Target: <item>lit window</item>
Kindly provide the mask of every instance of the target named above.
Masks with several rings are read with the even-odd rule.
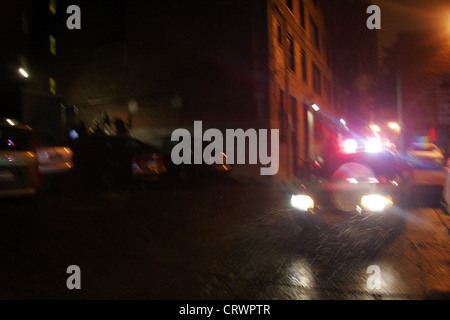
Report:
[[[56,95],[56,80],[55,82],[54,78],[50,77],[49,80],[49,88],[50,92]]]
[[[49,10],[52,14],[56,14],[56,0],[50,0],[49,3]]]
[[[56,40],[53,35],[50,35],[49,38],[49,45],[50,45],[49,49],[51,54],[56,55]]]

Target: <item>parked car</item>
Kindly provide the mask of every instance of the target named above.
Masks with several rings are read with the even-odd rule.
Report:
[[[445,161],[445,155],[439,147],[432,143],[413,143],[411,147],[407,151],[407,155],[408,159],[413,166],[419,168],[423,168],[434,169],[432,168],[442,169]]]
[[[37,155],[39,172],[42,175],[55,175],[69,173],[73,168],[73,153],[70,148],[57,140],[46,132],[38,131],[34,131],[33,147]]]
[[[37,156],[32,147],[33,135],[32,129],[28,126],[23,124],[16,120],[3,117],[0,121],[0,197],[30,196],[37,193],[39,183],[38,172],[38,167]]]
[[[130,137],[126,137],[99,135],[93,135],[75,140],[73,145],[75,172],[81,175],[92,182],[99,182],[108,187],[120,187],[141,180],[160,178],[166,171],[163,154],[156,149],[136,139]]]
[[[39,130],[33,130],[33,149],[37,156],[39,177],[41,190],[46,191],[54,187],[64,187],[64,186],[73,170],[74,165],[73,160],[73,153],[70,148],[47,133]]]
[[[194,156],[193,147],[195,142],[192,138],[191,145],[191,164],[175,164],[171,159],[171,154],[173,147],[179,142],[173,141],[172,142],[170,137],[164,137],[163,147],[161,149],[165,156],[166,160],[167,174],[169,178],[176,182],[192,183],[209,179],[223,179],[229,176],[232,171],[232,165],[227,164],[227,155],[223,152],[222,152],[211,159],[212,164],[207,164],[202,161],[202,164],[194,164]],[[208,143],[203,142],[203,149]]]

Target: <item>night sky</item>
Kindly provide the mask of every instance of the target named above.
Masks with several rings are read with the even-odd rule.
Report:
[[[380,7],[381,11],[381,30],[377,30],[380,47],[389,45],[395,40],[398,32],[430,27],[440,27],[450,32],[450,1],[446,0],[372,0],[372,2]]]

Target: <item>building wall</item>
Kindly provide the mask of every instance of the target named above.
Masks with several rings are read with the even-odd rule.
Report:
[[[0,53],[0,97],[4,105],[3,111],[5,115],[21,118],[21,89],[39,90],[46,94],[50,92],[50,79],[55,77],[54,73],[55,55],[50,52],[50,35],[56,36],[56,16],[49,11],[49,1],[18,0],[16,1],[0,1],[0,12],[5,13],[0,22],[0,40],[2,44],[2,49]],[[18,71],[21,67],[29,74],[28,78],[22,77]]]
[[[447,139],[450,123],[441,123],[439,120],[440,107],[439,102],[439,77],[442,75],[450,74],[450,50],[449,33],[444,29],[425,29],[408,32],[398,34],[397,44],[399,61],[399,71],[401,83],[403,118],[405,133],[405,144],[407,148],[416,136],[426,136],[429,128],[433,127],[438,129],[438,139],[437,143],[445,150],[449,150]]]
[[[134,123],[136,129],[146,121],[149,127],[190,125],[195,119],[210,123],[238,123],[243,126],[251,125],[258,117],[253,91],[254,81],[251,2],[230,0],[224,1],[197,1],[113,1],[106,12],[102,6],[89,3],[84,4],[83,29],[75,33],[69,31],[64,33],[65,61],[78,61],[74,64],[65,63],[61,72],[61,87],[70,103],[76,104],[81,109],[87,109],[84,114],[98,114],[109,110],[118,115],[119,104],[123,111],[122,118],[127,118],[127,106],[130,99],[136,100],[139,106],[139,115]],[[120,19],[114,19],[120,13]],[[109,30],[115,31],[110,36]]]
[[[324,114],[332,114],[332,74],[328,64],[329,40],[322,9],[326,2],[320,1],[304,0],[305,26],[301,26],[299,1],[293,1],[292,12],[288,9],[284,0],[250,1],[231,0],[211,1],[127,1],[114,0],[107,8],[81,1],[79,5],[83,8],[83,27],[79,32],[63,31],[58,83],[59,89],[67,100],[79,108],[81,117],[88,127],[93,121],[102,121],[105,113],[112,119],[117,117],[132,124],[130,132],[144,141],[157,143],[158,135],[170,133],[173,128],[191,126],[194,120],[203,120],[204,127],[227,128],[255,128],[280,129],[285,137],[280,147],[280,171],[274,180],[281,181],[293,180],[298,171],[295,164],[308,158],[314,159],[320,154],[322,139],[314,128],[318,118],[310,106],[316,103]],[[320,71],[320,92],[314,90],[312,68],[313,62]],[[259,175],[259,166],[243,166],[241,173]],[[295,72],[287,70],[287,53],[293,52]],[[137,101],[139,112],[129,115],[129,100]],[[317,25],[319,49],[315,46],[311,20]],[[283,90],[284,122],[280,122],[280,90]],[[306,54],[306,80],[303,80],[301,52]],[[286,41],[289,34],[292,39],[294,49],[287,52]],[[282,45],[277,44],[278,30],[277,23],[281,25]],[[120,12],[120,19],[114,19]],[[305,143],[308,134],[310,142]],[[294,109],[292,101],[297,101]]]
[[[271,128],[280,128],[280,171],[277,179],[281,181],[293,180],[299,173],[300,162],[310,159],[316,160],[321,154],[325,138],[314,133],[318,132],[314,128],[320,116],[311,107],[314,103],[320,107],[320,113],[324,115],[332,115],[334,111],[332,105],[332,73],[327,61],[329,42],[322,9],[323,2],[317,1],[317,5],[312,1],[307,0],[303,1],[303,21],[301,17],[300,1],[293,1],[290,9],[286,0],[272,0],[267,2],[268,35],[269,41],[268,47],[269,51],[268,65],[269,69],[270,97],[270,116]],[[319,76],[320,86],[318,90],[314,88],[313,77],[313,64],[321,71]],[[318,34],[316,39],[313,30],[313,23],[317,26]],[[306,64],[302,64],[302,54],[306,55]],[[316,43],[318,39],[318,48]]]

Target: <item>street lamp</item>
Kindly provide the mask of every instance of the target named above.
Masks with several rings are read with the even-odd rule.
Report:
[[[381,131],[380,127],[379,126],[375,124],[371,124],[370,127],[371,131],[375,133],[375,132],[377,133]]]
[[[388,124],[389,128],[398,133],[401,131],[401,128],[399,124],[395,122],[389,122]]]
[[[23,68],[19,68],[18,71],[24,78],[28,78],[29,76],[28,72]]]

